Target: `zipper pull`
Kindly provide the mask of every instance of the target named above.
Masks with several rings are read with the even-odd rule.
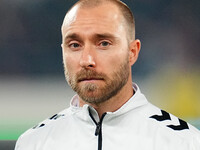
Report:
[[[96,125],[95,136],[99,135],[101,127],[100,123],[99,121]]]

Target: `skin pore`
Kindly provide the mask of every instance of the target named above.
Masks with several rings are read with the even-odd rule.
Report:
[[[62,35],[63,39],[62,43],[63,55],[63,60],[66,79],[68,83],[79,96],[79,103],[81,108],[84,104],[88,104],[95,108],[99,115],[99,118],[105,112],[113,112],[120,108],[123,104],[127,102],[134,93],[132,86],[131,67],[137,60],[140,49],[140,41],[135,39],[131,40],[128,38],[127,34],[126,24],[122,15],[118,8],[115,4],[109,2],[90,8],[82,8],[77,5],[72,8],[67,14],[64,20],[62,28]]]

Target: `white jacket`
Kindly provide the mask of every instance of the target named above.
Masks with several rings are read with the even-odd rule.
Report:
[[[101,120],[99,119],[96,111],[90,105],[84,105],[83,107],[79,107],[77,95],[73,97],[69,108],[59,113],[44,121],[37,126],[27,131],[18,139],[15,150],[200,150],[200,132],[191,125],[180,119],[160,109],[149,103],[145,97],[140,91],[136,84],[132,84],[136,94],[132,98],[119,109],[115,112],[109,112],[105,113]]]

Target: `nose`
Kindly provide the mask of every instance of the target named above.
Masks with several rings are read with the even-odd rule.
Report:
[[[91,46],[85,46],[83,50],[82,51],[81,57],[80,60],[80,66],[84,68],[94,68],[96,66],[95,59],[95,53]]]

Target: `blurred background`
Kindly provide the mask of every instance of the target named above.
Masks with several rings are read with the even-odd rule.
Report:
[[[61,35],[60,28],[66,12],[76,1],[72,0],[0,0],[0,140],[15,140],[26,130],[34,126],[45,119],[64,109],[69,106],[69,102],[74,93],[67,84],[64,77],[63,71],[61,47]],[[200,53],[199,49],[200,45],[200,15],[200,0],[166,0],[168,1],[154,0],[150,1],[144,0],[124,0],[130,7],[133,11],[136,19],[136,37],[140,39],[142,43],[142,49],[138,61],[133,67],[133,79],[140,87],[141,91],[145,94],[149,101],[161,108],[187,121],[200,129]]]

